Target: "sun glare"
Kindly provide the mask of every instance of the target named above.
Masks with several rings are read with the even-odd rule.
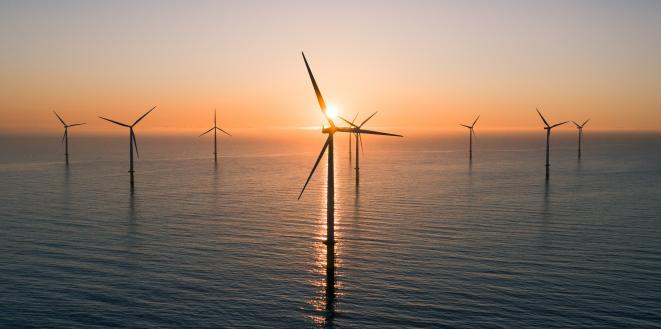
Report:
[[[337,108],[335,107],[328,107],[326,113],[329,118],[334,119],[337,117],[338,113]]]

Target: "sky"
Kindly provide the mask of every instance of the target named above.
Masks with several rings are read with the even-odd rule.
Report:
[[[69,122],[88,122],[81,134],[126,134],[123,130],[97,118],[102,115],[129,124],[154,105],[159,107],[139,125],[140,132],[194,135],[212,126],[213,109],[217,107],[220,127],[247,135],[293,132],[318,127],[324,123],[300,53],[304,50],[327,103],[338,108],[340,115],[365,117],[378,110],[369,127],[410,134],[457,131],[480,114],[480,129],[512,132],[542,128],[534,108],[539,107],[551,122],[591,119],[592,130],[661,131],[661,1],[226,1],[0,1],[0,132],[7,134],[61,134],[61,127],[51,111],[58,111]]]

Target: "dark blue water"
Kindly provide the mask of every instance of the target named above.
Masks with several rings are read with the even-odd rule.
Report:
[[[400,140],[384,145],[367,138],[359,189],[348,164],[345,139],[338,138],[336,149],[336,265],[335,300],[327,299],[325,228],[325,161],[321,165],[300,202],[297,197],[324,139],[296,153],[261,142],[224,141],[220,165],[210,162],[208,142],[141,139],[141,159],[136,163],[136,191],[129,193],[124,140],[72,140],[72,164],[64,167],[58,139],[3,137],[0,173],[0,328],[238,328],[588,328],[652,328],[661,326],[661,135],[587,134],[582,161],[576,159],[573,134],[553,140],[551,178],[544,181],[544,135],[523,138],[479,135],[472,164],[467,161],[464,139]]]

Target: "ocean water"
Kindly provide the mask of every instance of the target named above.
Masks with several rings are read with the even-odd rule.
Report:
[[[136,162],[136,190],[129,191],[125,139],[71,138],[72,164],[64,166],[58,138],[1,137],[0,165],[0,328],[543,328],[658,328],[661,324],[661,134],[591,134],[586,130],[583,160],[576,161],[575,134],[553,137],[551,179],[544,180],[544,134],[517,137],[479,134],[473,160],[468,162],[465,136],[379,141],[367,138],[358,188],[349,163],[345,136],[336,139],[336,274],[334,282],[326,281],[325,208],[326,161],[322,162],[301,201],[296,199],[325,138],[314,134],[309,145],[292,150],[257,140],[222,139],[220,162],[216,167],[210,157],[209,141],[148,138],[140,141],[141,159]],[[328,283],[335,288],[330,297]]]

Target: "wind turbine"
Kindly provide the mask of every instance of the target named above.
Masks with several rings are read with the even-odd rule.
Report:
[[[362,129],[355,127],[337,127],[334,122],[327,112],[327,107],[305,56],[302,52],[304,61],[323,115],[330,124],[328,128],[322,127],[322,133],[328,134],[326,141],[299,195],[298,199],[300,199],[326,150],[328,149],[327,184],[327,239],[325,242],[329,247],[329,252],[334,244],[334,162],[334,145],[333,141],[334,133],[339,132],[368,134],[392,136],[396,136],[403,137],[400,135]],[[330,251],[327,255],[328,266],[332,269],[335,265]]]
[[[62,139],[62,143],[66,144],[65,145],[65,158],[67,166],[69,164],[68,143],[68,128],[71,127],[82,125],[86,124],[84,123],[78,123],[69,125],[65,123],[65,122],[54,110],[53,112],[59,120],[63,125],[64,129],[64,133]]]
[[[214,162],[217,163],[217,132],[218,130],[228,135],[229,136],[233,136],[217,126],[216,119],[216,109],[214,109],[214,126],[205,132],[198,136],[199,137],[200,137],[212,131],[213,129],[214,133]]]
[[[581,146],[582,134],[582,130],[586,124],[587,124],[590,119],[587,119],[584,123],[580,125],[577,123],[573,121],[572,121],[575,125],[578,130],[578,157],[580,160],[581,156]]]
[[[359,162],[359,143],[360,145],[360,149],[364,152],[363,144],[362,141],[362,137],[360,133],[354,133],[356,140],[355,145],[356,143],[355,157],[356,155],[356,165],[355,169],[356,173],[356,184],[359,184],[359,179],[360,175],[359,170],[360,169]],[[354,124],[355,119],[351,122],[339,116],[338,117],[355,128],[361,129],[363,125],[369,121],[373,116],[377,114],[377,112],[375,112],[358,125]],[[390,134],[394,136],[402,137],[401,135]]]
[[[544,129],[545,129],[547,133],[546,136],[546,168],[546,179],[550,178],[549,177],[549,142],[551,130],[556,127],[564,124],[568,122],[568,121],[563,122],[552,125],[549,125],[539,110],[536,107],[536,110],[545,125]]]
[[[474,121],[472,125],[468,126],[469,125],[459,124],[469,129],[469,159],[473,160],[472,159],[472,142],[473,136],[475,136],[474,130],[474,126],[480,117],[480,115],[478,115],[478,116]]]
[[[137,143],[133,128],[145,117],[152,111],[157,107],[155,106],[152,108],[135,121],[132,125],[129,125],[103,117],[98,117],[102,119],[121,126],[129,128],[130,136],[129,150],[130,160],[130,167],[129,171],[130,175],[130,182],[132,188],[134,185],[134,180],[133,157],[133,147],[135,147],[136,154],[139,159],[139,155]]]

